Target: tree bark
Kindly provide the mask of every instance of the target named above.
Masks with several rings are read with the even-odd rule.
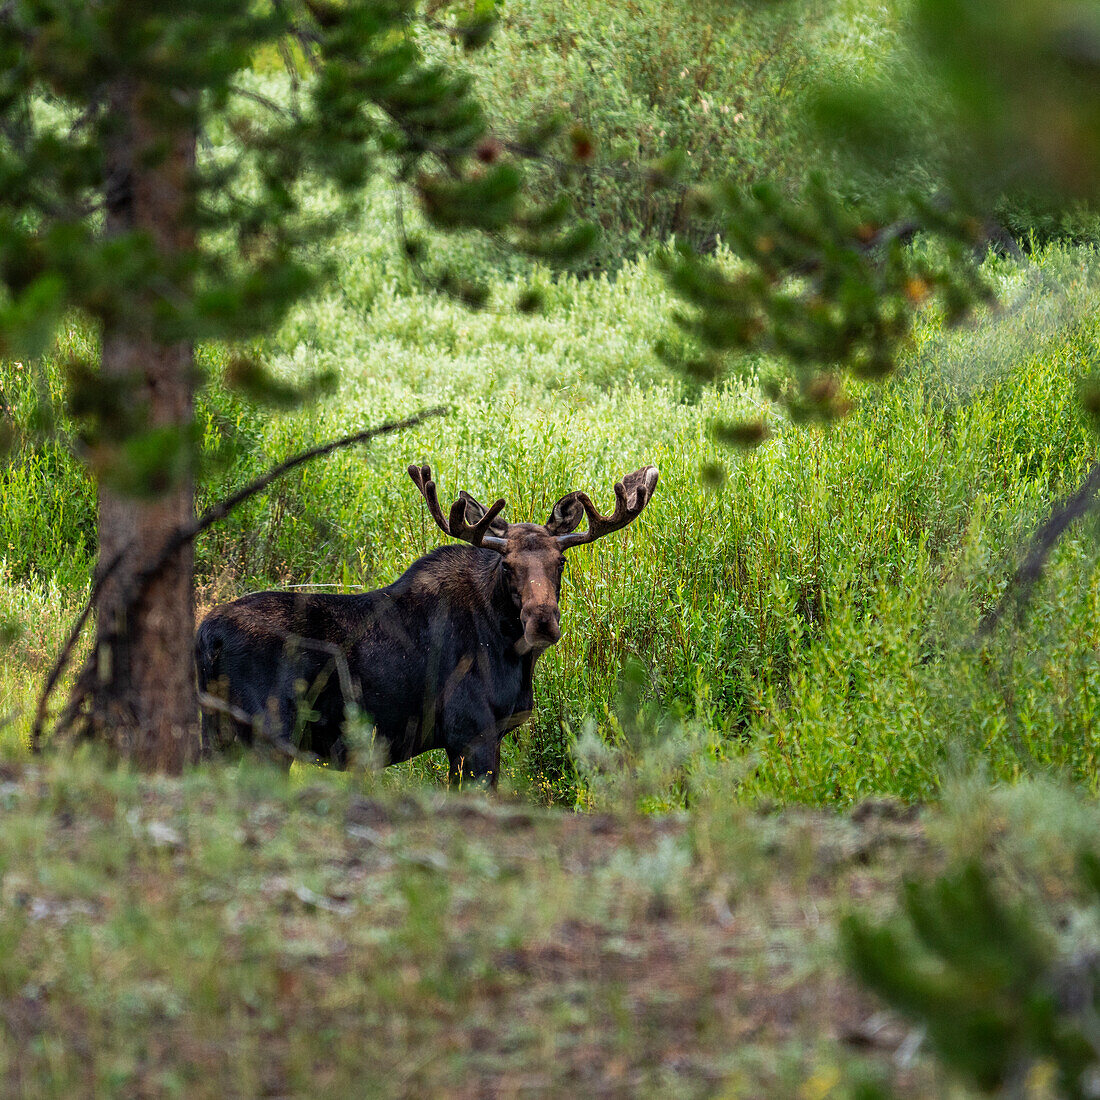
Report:
[[[189,460],[182,477],[170,481],[163,492],[151,497],[122,495],[101,483],[98,501],[99,567],[101,571],[121,553],[121,561],[97,601],[96,682],[91,703],[91,734],[143,769],[176,773],[198,756],[198,712],[193,673],[193,556],[190,543],[176,551],[150,582],[135,592],[135,578],[158,557],[172,533],[193,520],[193,484]],[[195,162],[196,134],[189,128],[171,128],[172,104],[133,82],[121,82],[111,89],[111,105],[119,127],[107,150],[105,233],[145,232],[166,264],[193,246],[189,181]],[[101,369],[106,380],[121,382],[146,427],[188,430],[193,420],[193,348],[188,342],[167,346],[157,341],[153,321],[157,290],[150,288],[138,295],[127,315],[104,322]]]

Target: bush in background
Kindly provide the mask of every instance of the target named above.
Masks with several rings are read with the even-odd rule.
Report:
[[[645,168],[677,149],[682,150],[684,178],[693,184],[729,177],[745,185],[767,177],[783,186],[804,178],[809,161],[800,120],[800,101],[815,63],[813,54],[825,7],[809,1],[795,12],[771,13],[766,6],[679,0],[565,0],[551,5],[534,0],[514,0],[502,7],[502,23],[491,47],[468,63],[485,98],[496,106],[502,132],[521,139],[555,117],[565,122],[564,149],[570,142],[591,144],[589,167],[575,173],[570,189],[579,210],[600,223],[604,238],[596,254],[585,261],[583,270],[608,270],[685,227],[683,189],[654,189]],[[553,188],[553,172],[545,172],[546,194]]]

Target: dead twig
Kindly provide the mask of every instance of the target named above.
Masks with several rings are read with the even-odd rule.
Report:
[[[41,747],[41,733],[44,726],[48,701],[66,667],[76,644],[104,586],[117,570],[125,555],[127,547],[116,554],[102,571],[98,572],[87,601],[73,625],[48,675],[38,701],[31,732],[30,745],[32,753],[39,754]]]
[[[258,718],[254,718],[239,708],[209,693],[199,691],[197,697],[200,709],[213,713],[222,714],[251,729],[254,737],[258,737],[269,747],[293,761],[307,762],[316,765],[324,762],[317,755],[300,749],[287,740],[277,737],[269,732]]]
[[[360,708],[362,700],[359,693],[352,681],[345,653],[337,644],[288,633],[285,636],[285,653],[292,653],[295,648],[308,649],[324,653],[331,657],[345,706],[351,703]]]

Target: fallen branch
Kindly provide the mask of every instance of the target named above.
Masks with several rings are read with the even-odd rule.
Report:
[[[214,524],[225,518],[238,506],[290,471],[305,463],[350,446],[371,441],[377,437],[414,427],[432,418],[447,414],[447,407],[437,406],[399,421],[392,421],[307,450],[291,457],[234,493],[208,508],[192,522],[177,529],[167,540],[156,559],[135,575],[118,602],[127,612],[134,607],[149,585],[177,552]],[[31,735],[31,751],[40,751],[48,701],[69,662],[76,643],[106,582],[117,570],[130,549],[130,544],[116,555],[96,579],[88,599],[50,671],[39,699]],[[75,718],[81,703],[94,686],[97,661],[95,651],[86,660],[73,688],[72,696],[58,725],[64,730]]]

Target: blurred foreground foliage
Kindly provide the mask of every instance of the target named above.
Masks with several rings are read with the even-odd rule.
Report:
[[[1006,1097],[1033,1093],[1036,1079],[1050,1079],[1050,1095],[1077,1100],[1096,1096],[1100,1083],[1100,1048],[1096,1028],[1100,1004],[1100,954],[1094,941],[1087,948],[1059,943],[1055,932],[1023,902],[1003,899],[985,867],[972,860],[957,870],[933,879],[908,881],[902,895],[902,916],[889,925],[875,925],[862,916],[849,916],[841,925],[842,943],[853,972],[889,1004],[926,1029],[929,1044],[946,1065],[984,1094]],[[1094,850],[1081,855],[1076,892],[1085,896],[1077,919],[1088,924],[1093,935],[1100,924],[1100,860]]]

